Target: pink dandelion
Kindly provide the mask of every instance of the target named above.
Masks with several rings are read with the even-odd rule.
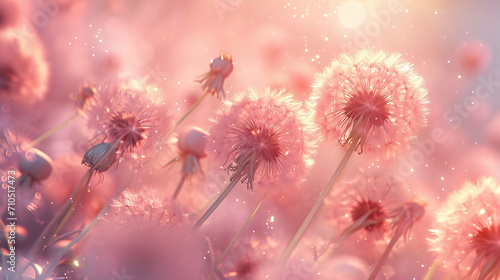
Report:
[[[476,182],[466,182],[461,189],[451,194],[443,206],[436,214],[435,226],[431,231],[432,237],[428,239],[431,251],[436,253],[438,262],[452,273],[456,271],[459,275],[456,279],[500,279],[500,220],[498,214],[500,210],[500,184],[494,179],[490,177],[481,179]]]
[[[349,237],[349,246],[353,248],[358,248],[354,251],[363,253],[363,257],[368,260],[373,260],[373,258],[379,256],[391,238],[391,222],[392,212],[402,205],[407,199],[401,183],[388,173],[376,173],[374,174],[364,174],[355,181],[342,183],[342,188],[328,197],[326,204],[326,209],[325,216],[331,228],[343,230],[337,237],[337,242],[341,242],[345,239]]]
[[[119,198],[113,201],[110,208],[102,220],[90,234],[88,242],[84,245],[85,265],[87,276],[91,279],[113,279],[115,273],[123,270],[135,279],[202,279],[204,259],[201,241],[191,230],[183,210],[177,205],[172,203],[163,193],[156,190],[143,188],[137,191],[126,189]]]
[[[165,105],[159,100],[158,92],[153,88],[144,86],[138,80],[132,80],[125,84],[114,84],[101,87],[98,91],[98,95],[96,99],[96,103],[91,106],[88,112],[89,119],[88,123],[88,127],[93,129],[97,132],[95,137],[98,143],[105,140],[115,146],[121,158],[125,155],[129,155],[132,159],[143,159],[150,155],[162,137],[171,126],[171,118]]]
[[[267,89],[263,91],[250,90],[234,97],[232,101],[225,101],[221,109],[217,112],[210,128],[210,139],[208,148],[231,174],[231,181],[240,179],[242,183],[246,183],[249,189],[253,189],[254,181],[265,184],[274,183],[278,185],[285,181],[291,183],[303,180],[306,173],[313,163],[312,156],[314,152],[315,142],[311,140],[314,129],[300,103],[294,100],[292,95],[282,90],[274,91]]]
[[[22,100],[24,102],[33,103],[41,100],[45,96],[48,80],[48,67],[45,59],[44,48],[36,34],[24,26],[9,32],[2,32],[0,35],[0,52],[2,55],[0,58],[0,97],[6,97],[10,99]]]
[[[225,99],[225,93],[223,87],[224,81],[230,74],[233,70],[234,64],[232,59],[232,55],[226,52],[221,52],[219,57],[213,59],[210,65],[210,71],[204,74],[200,80],[198,80],[202,87],[205,93],[208,93],[213,95],[216,94],[219,99],[221,93]]]
[[[321,73],[317,75],[309,105],[315,109],[315,119],[323,134],[328,138],[335,137],[342,146],[348,146],[347,150],[327,185],[323,189],[315,203],[280,258],[280,265],[283,267],[313,219],[326,197],[330,192],[346,166],[353,152],[376,151],[380,154],[385,152],[387,157],[394,156],[397,150],[407,145],[414,139],[418,129],[426,123],[427,107],[427,91],[423,86],[423,79],[417,75],[410,64],[403,60],[399,54],[388,54],[384,52],[374,52],[363,50],[351,56],[343,54]]]
[[[388,157],[393,156],[397,150],[413,141],[417,132],[426,122],[428,97],[422,78],[416,73],[411,64],[402,59],[400,54],[389,54],[381,51],[377,52],[363,50],[351,56],[342,54],[327,67],[324,72],[317,74],[313,89],[312,100],[316,109],[315,119],[326,137],[337,139],[342,146],[349,144],[358,145],[357,149],[359,153],[366,151],[374,151],[385,152]]]
[[[230,173],[230,183],[225,190],[201,219],[197,222],[197,226],[201,225],[204,221],[239,181],[246,183],[248,189],[253,189],[254,183],[271,184],[275,186],[290,186],[302,180],[313,163],[312,156],[315,151],[315,143],[312,139],[314,128],[301,104],[293,99],[292,95],[282,90],[274,90],[266,89],[261,91],[251,90],[236,95],[231,101],[225,100],[222,106],[216,113],[209,131],[210,135],[207,150],[213,154]]]

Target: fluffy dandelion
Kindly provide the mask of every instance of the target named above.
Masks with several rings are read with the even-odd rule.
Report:
[[[422,78],[416,73],[411,64],[405,61],[400,54],[363,50],[353,55],[342,54],[335,60],[321,73],[317,74],[313,89],[312,100],[316,109],[315,118],[323,134],[328,138],[336,139],[343,146],[359,143],[357,147],[357,152],[374,151],[385,153],[388,157],[394,156],[396,151],[412,143],[418,130],[426,124],[427,112],[428,94]]]
[[[238,94],[231,101],[225,100],[221,108],[216,113],[209,131],[210,135],[207,150],[213,154],[230,174],[230,184],[202,218],[198,221],[197,226],[201,225],[204,221],[239,181],[246,184],[248,189],[253,189],[255,183],[270,184],[277,186],[290,186],[302,180],[313,163],[312,156],[315,150],[315,143],[312,139],[314,128],[301,104],[293,99],[292,95],[282,90],[274,90],[266,89],[261,91],[251,90]]]
[[[234,64],[232,59],[232,55],[226,52],[221,52],[218,58],[213,59],[210,65],[210,71],[204,74],[200,80],[198,80],[202,87],[205,93],[214,95],[216,94],[219,99],[221,94],[225,99],[225,93],[223,87],[224,82],[226,78],[230,75],[233,70]]]
[[[48,81],[48,66],[45,57],[44,49],[36,33],[25,26],[20,26],[8,31],[0,33],[0,52],[2,55],[0,58],[0,97],[7,100],[14,99],[29,103],[33,103],[43,99],[46,92]]]
[[[438,263],[452,272],[458,273],[457,279],[500,279],[500,220],[498,214],[500,210],[500,186],[497,180],[490,177],[481,179],[476,182],[466,182],[460,189],[451,194],[441,209],[437,211],[434,229],[431,230],[432,237],[428,240],[430,244],[430,250],[436,253]]]
[[[391,217],[393,217],[393,212],[408,199],[403,189],[403,185],[398,181],[389,173],[378,172],[373,174],[363,174],[357,179],[353,181],[342,183],[342,187],[337,192],[333,192],[327,199],[325,203],[325,216],[328,223],[333,229],[338,229],[342,230],[334,244],[333,249],[349,237],[352,242],[351,246],[358,248],[356,251],[362,253],[367,260],[372,260],[374,256],[379,256],[391,238]]]
[[[98,89],[99,94],[96,100],[96,104],[90,107],[88,114],[89,117],[88,126],[97,132],[95,137],[98,143],[105,141],[115,145],[121,159],[126,155],[134,159],[140,159],[148,157],[159,140],[171,126],[171,117],[165,104],[158,100],[158,94],[155,89],[142,85],[140,81],[132,80],[125,84],[114,84],[104,86]]]
[[[91,279],[113,279],[114,273],[125,270],[126,274],[137,279],[201,279],[204,259],[201,241],[191,230],[183,210],[177,205],[171,202],[163,193],[153,189],[142,189],[136,190],[125,189],[120,196],[110,204],[110,208],[101,221],[90,234],[88,242],[84,245],[85,265],[87,276]]]
[[[317,75],[313,88],[310,104],[315,110],[315,119],[323,134],[328,138],[335,138],[343,146],[348,146],[346,153],[328,183],[323,190],[298,230],[285,250],[279,263],[283,267],[319,209],[341,174],[353,152],[374,151],[381,153],[385,152],[387,157],[393,156],[397,150],[407,145],[414,139],[419,128],[426,123],[427,107],[427,91],[423,86],[423,79],[417,75],[410,64],[402,59],[400,54],[388,54],[382,51],[376,52],[362,50],[353,55],[343,54],[321,73]]]
[[[176,199],[186,179],[198,174],[202,174],[203,170],[199,161],[206,156],[205,150],[208,133],[197,127],[187,127],[180,132],[177,138],[177,144],[179,151],[178,157],[175,158],[168,163],[167,166],[174,163],[179,162],[182,164],[181,173],[181,179],[173,195],[173,199]]]

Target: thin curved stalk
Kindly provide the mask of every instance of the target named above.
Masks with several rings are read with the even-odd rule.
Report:
[[[51,136],[56,132],[70,123],[79,115],[79,113],[77,109],[74,114],[67,119],[61,123],[57,125],[47,132],[40,136],[29,144],[29,147],[33,147],[37,145],[46,139]]]
[[[242,173],[240,173],[232,179],[228,185],[215,201],[212,204],[209,208],[198,221],[194,224],[194,229],[198,229],[210,216],[220,204],[227,196],[232,190],[242,177]]]
[[[266,191],[262,197],[260,201],[252,213],[243,225],[235,236],[228,245],[217,261],[214,265],[213,267],[213,271],[215,271],[228,253],[234,244],[239,238],[244,231],[252,220],[262,204],[264,200],[267,195],[268,191]]]
[[[330,180],[323,190],[310,211],[290,242],[289,243],[278,261],[278,264],[280,269],[284,268],[293,251],[296,247],[312,221],[322,204],[325,198],[331,190],[339,178],[343,171],[350,157],[357,148],[360,142],[359,138],[352,142]]]

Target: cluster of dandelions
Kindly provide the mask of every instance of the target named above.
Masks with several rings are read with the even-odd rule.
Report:
[[[369,254],[363,259],[378,261],[369,279],[374,279],[397,241],[402,237],[407,240],[413,226],[424,214],[424,203],[409,199],[396,181],[389,174],[369,176],[361,174],[358,180],[341,183],[341,188],[330,193],[331,188],[339,178],[352,152],[374,152],[385,157],[395,157],[398,151],[410,145],[427,119],[427,93],[422,79],[401,55],[363,50],[353,55],[342,54],[321,73],[317,74],[310,100],[303,104],[294,100],[293,96],[285,90],[249,89],[223,101],[219,109],[215,111],[208,132],[200,128],[185,128],[178,136],[179,153],[171,162],[181,162],[183,180],[203,171],[200,160],[207,156],[229,173],[229,192],[239,181],[249,189],[270,187],[274,191],[304,183],[313,163],[318,138],[333,139],[349,149],[337,170],[309,214],[312,220],[324,199],[328,226],[333,228],[337,235],[314,261],[319,266],[322,261],[331,259],[331,251],[349,238]],[[123,267],[128,274],[150,279],[200,279],[214,277],[257,277],[277,274],[259,270],[260,262],[275,262],[278,258],[276,242],[242,240],[233,248],[228,244],[229,255],[215,256],[218,261],[208,269],[205,254],[208,245],[201,241],[198,229],[227,194],[221,196],[194,226],[187,217],[190,213],[179,205],[178,190],[172,199],[155,190],[144,189],[123,191],[90,234],[84,246],[84,265],[87,276],[93,279],[112,279]],[[174,127],[166,103],[160,100],[155,88],[131,80],[124,83],[114,83],[98,87],[84,86],[77,97],[78,107],[87,114],[89,128],[95,132],[94,145],[84,156],[83,163],[95,171],[104,172],[118,159],[148,159]],[[497,279],[500,270],[499,225],[497,215],[499,187],[495,179],[487,178],[475,183],[467,183],[462,190],[452,195],[437,215],[436,226],[432,231],[431,250],[437,253],[437,259],[444,267],[457,268],[460,276],[469,279]],[[233,70],[232,57],[225,53],[211,63],[211,70],[199,81],[205,93],[224,96],[223,82]],[[31,161],[19,163],[19,171],[31,182],[45,179],[35,174]],[[259,250],[273,251],[263,259],[248,255],[241,257],[239,251],[255,254]],[[296,245],[293,238],[280,258],[286,261]],[[50,158],[34,154],[34,162]],[[336,272],[323,266],[323,274]],[[281,267],[265,264],[281,273]],[[310,222],[306,219],[302,227],[307,230]],[[301,239],[303,232],[297,235],[296,244]],[[305,188],[296,188],[298,192],[309,191]]]

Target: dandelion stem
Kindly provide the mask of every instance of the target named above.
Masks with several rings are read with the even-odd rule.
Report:
[[[110,200],[108,202],[100,212],[88,226],[83,230],[65,247],[53,256],[50,261],[49,264],[44,271],[41,276],[41,279],[45,279],[46,276],[47,278],[51,272],[55,269],[59,262],[59,261],[62,257],[68,251],[91,230],[98,221],[102,213],[104,213],[109,205]]]
[[[30,258],[34,258],[37,254],[43,250],[43,245],[49,243],[56,233],[63,226],[62,221],[67,217],[70,210],[74,203],[74,199],[81,187],[83,183],[88,184],[91,178],[94,171],[95,170],[91,169],[86,172],[64,205],[53,218],[49,223],[33,245],[31,251],[28,255]]]
[[[212,204],[209,208],[203,215],[196,223],[194,227],[194,229],[198,229],[210,216],[220,204],[232,190],[239,181],[240,177],[241,178],[242,174],[241,173],[232,179],[228,185],[220,195]]]
[[[285,266],[293,251],[304,234],[312,221],[317,212],[322,204],[324,199],[328,194],[342,173],[351,155],[355,151],[359,144],[359,138],[350,144],[349,148],[346,152],[342,160],[335,171],[330,180],[323,190],[298,230],[283,252],[279,260],[278,259],[278,264],[281,269]]]
[[[79,115],[79,111],[77,110],[76,109],[75,113],[66,120],[54,127],[53,128],[42,135],[29,144],[29,147],[34,147],[52,135],[59,130],[67,125],[72,121]]]
[[[390,241],[385,250],[383,254],[379,259],[377,263],[368,280],[374,280],[377,276],[388,257],[389,254],[392,250],[394,246],[399,239],[402,235],[404,231],[397,231],[393,236]]]
[[[183,122],[201,103],[204,99],[209,93],[208,91],[207,91],[198,99],[184,115],[175,123],[167,135],[171,132]]]
[[[436,271],[438,267],[438,262],[435,261],[432,265],[430,269],[427,273],[423,279],[424,280],[431,280],[432,277]]]
[[[215,264],[214,263],[213,270],[215,271],[223,260],[234,244],[236,242],[247,227],[249,223],[250,223],[262,204],[264,200],[267,195],[268,191],[266,191],[262,197],[260,201],[252,213],[238,232],[228,245]]]
[[[177,197],[180,192],[181,189],[185,181],[188,176],[188,174],[183,174],[179,183],[178,184],[176,189],[172,197],[172,200],[176,200]]]

